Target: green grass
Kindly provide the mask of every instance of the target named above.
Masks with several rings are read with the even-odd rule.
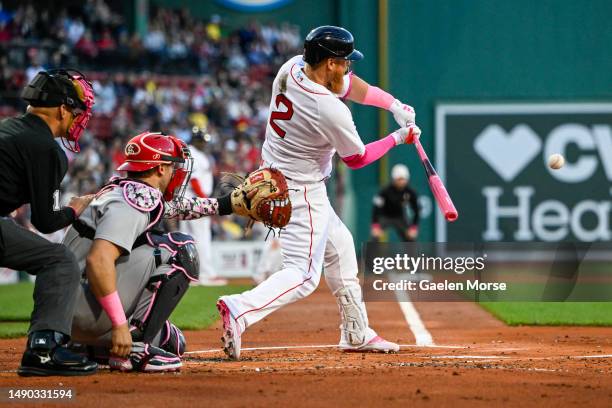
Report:
[[[251,288],[251,286],[243,285],[229,285],[220,287],[191,287],[171,316],[170,320],[182,329],[191,330],[196,330],[203,329],[208,327],[217,320],[218,316],[216,308],[216,302],[219,296],[229,294],[241,292]]]
[[[191,287],[171,316],[171,321],[182,329],[191,330],[204,329],[216,321],[218,317],[215,304],[218,297],[222,295],[243,292],[251,287],[247,285],[230,285],[219,287]],[[29,324],[29,320],[33,305],[32,293],[34,284],[28,282],[9,285],[0,285],[0,338],[12,338],[26,335]]]
[[[508,325],[537,325],[612,326],[612,289],[609,283],[610,264],[590,262],[581,265],[576,283],[569,279],[563,279],[563,272],[576,272],[571,269],[567,271],[562,267],[556,270],[557,274],[551,275],[550,267],[534,268],[518,266],[513,268],[504,266],[486,272],[498,282],[508,282],[508,289],[504,292],[480,292],[479,297],[481,306]],[[465,296],[470,299],[474,299],[474,292],[466,292]],[[553,302],[547,300],[566,300],[563,302]]]
[[[0,325],[0,338],[15,338],[25,336],[29,327],[29,322],[2,322]]]
[[[573,325],[596,326],[612,326],[612,302],[481,302],[480,305],[492,314],[509,325]],[[251,288],[246,285],[230,285],[222,287],[191,287],[172,315],[171,320],[181,328],[188,330],[206,329],[218,319],[215,304],[218,297],[225,294],[238,293]],[[0,285],[0,338],[11,338],[23,336],[27,333],[29,317],[33,306],[32,294],[33,286],[30,282],[11,285]]]
[[[21,283],[6,285],[0,285],[0,321],[2,322],[29,321],[33,306],[33,300],[32,296],[34,285],[29,282],[23,282]],[[4,325],[0,322],[0,326]]]
[[[564,303],[558,302],[481,302],[480,305],[502,321],[509,325],[568,325],[591,326],[612,326],[612,302],[568,302]]]

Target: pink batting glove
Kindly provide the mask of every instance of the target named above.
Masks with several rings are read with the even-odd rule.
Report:
[[[416,115],[414,108],[408,105],[404,104],[400,101],[396,99],[389,108],[389,111],[393,114],[394,118],[400,127],[405,127],[410,124],[414,124]]]
[[[402,127],[391,134],[395,141],[396,146],[403,144],[410,144],[414,143],[415,138],[420,138],[421,132],[420,128],[414,124],[411,124],[406,127]]]

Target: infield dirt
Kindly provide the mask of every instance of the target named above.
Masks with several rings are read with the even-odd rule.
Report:
[[[334,299],[323,283],[319,290],[305,300],[281,309],[247,331],[243,338],[243,361],[227,362],[219,349],[219,323],[207,331],[186,331],[190,351],[202,351],[186,356],[183,371],[173,374],[131,374],[111,373],[104,366],[98,375],[80,378],[20,378],[16,374],[25,339],[0,341],[0,387],[39,388],[71,387],[76,390],[77,398],[72,406],[105,407],[147,406],[152,407],[185,406],[257,407],[289,405],[293,407],[428,406],[571,406],[608,407],[612,405],[612,328],[590,327],[507,327],[473,303],[420,303],[415,305],[435,343],[436,347],[418,347],[398,304],[374,302],[368,304],[371,325],[384,337],[404,345],[397,355],[343,353],[331,346],[337,343],[339,318]]]

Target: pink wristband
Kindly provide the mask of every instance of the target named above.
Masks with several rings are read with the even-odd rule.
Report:
[[[375,86],[370,85],[367,90],[367,91],[362,104],[374,106],[384,109],[388,110],[391,106],[395,99],[393,96],[381,89]]]
[[[127,321],[123,307],[117,291],[98,299],[100,304],[110,318],[113,327],[119,326],[123,324]]]

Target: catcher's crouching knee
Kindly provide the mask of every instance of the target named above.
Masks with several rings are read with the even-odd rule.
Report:
[[[195,240],[191,235],[176,232],[168,234],[170,239],[177,247],[178,254],[176,256],[180,264],[186,271],[194,281],[199,279],[200,268],[199,259],[199,255],[197,247],[195,245]],[[179,243],[173,238],[178,235]]]
[[[166,247],[171,249],[174,253],[169,261],[174,266],[184,270],[187,275],[189,280],[193,281],[197,281],[199,277],[200,269],[198,249],[196,247],[194,238],[190,235],[180,232],[172,232],[164,234],[150,234],[149,239],[153,246],[165,245]]]

